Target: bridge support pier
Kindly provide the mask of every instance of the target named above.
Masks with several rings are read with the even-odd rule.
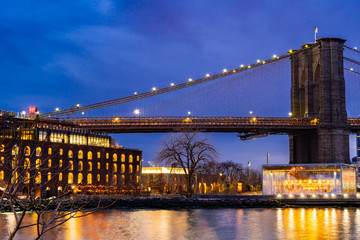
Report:
[[[302,46],[302,49],[296,51],[290,55],[291,61],[291,76],[292,80],[291,95],[291,106],[293,117],[307,117],[319,119],[318,127],[316,131],[311,133],[302,133],[289,135],[290,157],[290,163],[294,164],[301,163],[350,163],[349,150],[349,131],[347,121],[347,117],[345,99],[345,83],[343,69],[343,46],[346,40],[335,38],[319,38],[316,43]]]

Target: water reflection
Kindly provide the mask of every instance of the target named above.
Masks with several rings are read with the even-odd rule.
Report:
[[[290,208],[286,209],[238,209],[196,210],[141,210],[127,211],[115,210],[99,212],[84,218],[72,219],[60,227],[46,234],[45,239],[120,239],[239,239],[353,239],[360,235],[360,209],[350,208],[346,209],[324,208]],[[14,225],[13,215],[9,214],[0,214],[0,239],[4,239]],[[20,231],[16,239],[30,239],[36,236],[36,228],[29,228]],[[25,223],[31,223],[36,218],[36,214],[28,214],[25,219]]]

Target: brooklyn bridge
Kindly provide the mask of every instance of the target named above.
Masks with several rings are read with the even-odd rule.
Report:
[[[360,101],[360,65],[360,50],[345,45],[345,40],[337,38],[322,38],[313,43],[307,43],[296,50],[290,50],[284,55],[274,55],[266,60],[257,60],[254,64],[237,66],[230,69],[224,69],[218,74],[206,74],[201,78],[190,78],[180,83],[170,82],[169,86],[161,88],[152,87],[148,92],[134,92],[127,96],[112,100],[85,105],[78,104],[65,109],[57,109],[53,112],[39,113],[32,116],[24,115],[20,118],[25,121],[56,122],[60,124],[72,124],[76,127],[111,133],[139,133],[170,132],[185,128],[205,132],[236,132],[243,139],[272,134],[285,134],[289,135],[290,163],[349,163],[349,134],[360,132],[360,109],[357,105]]]

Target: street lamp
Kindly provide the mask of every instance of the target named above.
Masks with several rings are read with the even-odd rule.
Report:
[[[139,109],[135,109],[134,112],[135,115],[139,115],[140,111]]]

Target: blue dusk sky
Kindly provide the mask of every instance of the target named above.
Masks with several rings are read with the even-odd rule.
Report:
[[[190,76],[202,76],[208,72],[215,73],[228,66],[254,63],[258,58],[263,59],[269,58],[274,54],[286,53],[288,49],[300,48],[302,43],[314,41],[314,28],[319,27],[319,37],[337,37],[347,39],[347,45],[352,46],[360,45],[360,33],[359,29],[360,17],[360,1],[333,0],[315,0],[293,1],[286,0],[250,1],[212,1],[206,0],[156,1],[66,0],[59,1],[47,0],[3,0],[0,6],[0,68],[2,89],[0,100],[0,108],[19,112],[25,110],[29,106],[38,106],[41,112],[53,111],[55,107],[66,108],[77,103],[86,104],[127,96],[135,91],[144,92],[155,86],[161,87],[166,86],[172,81],[182,82]],[[270,152],[270,163],[287,163],[289,158],[288,153],[288,137],[284,135],[246,141],[240,141],[236,133],[211,133],[206,134],[219,151],[221,161],[230,160],[245,164],[250,161],[255,169],[266,162],[266,153]],[[153,159],[161,139],[167,134],[118,134],[113,136],[120,145],[143,150],[144,165]],[[351,156],[355,154],[354,137],[351,137]]]

